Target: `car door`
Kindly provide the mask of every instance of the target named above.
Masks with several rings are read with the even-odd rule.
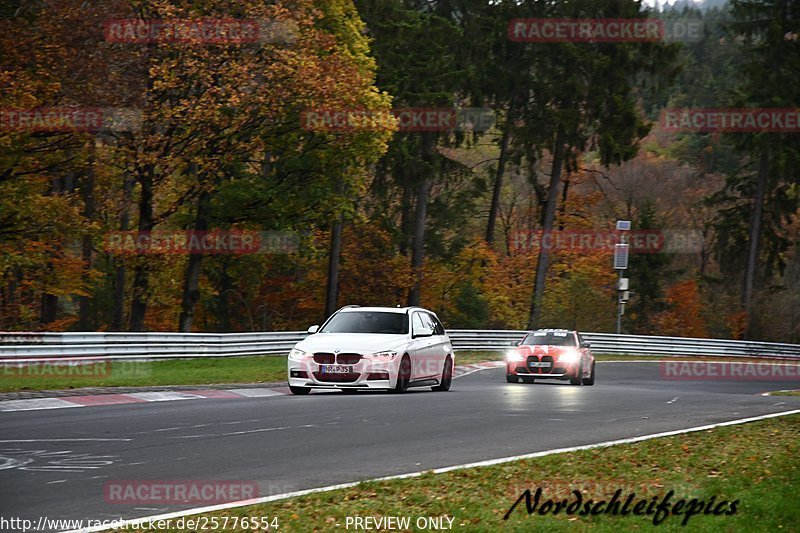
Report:
[[[418,370],[417,377],[421,379],[426,378],[436,377],[440,375],[441,368],[438,355],[435,349],[436,341],[436,327],[429,313],[425,312],[419,312],[422,325],[424,329],[431,332],[431,335],[419,338],[419,344],[417,356],[418,362]]]
[[[583,371],[582,375],[587,376],[590,372],[590,366],[591,366],[589,353],[589,349],[585,346],[585,342],[579,332],[575,332],[577,346],[580,354],[581,354],[581,362]]]
[[[426,350],[430,337],[418,337],[419,333],[427,327],[426,323],[423,319],[423,313],[419,311],[415,311],[412,315],[411,327],[412,341],[410,350],[411,364],[411,380],[419,379],[425,375],[424,368],[426,356]]]
[[[439,378],[442,374],[445,360],[451,349],[448,337],[446,336],[444,328],[440,321],[432,313],[426,313],[429,321],[434,332],[428,350],[431,358],[432,372],[433,376]]]

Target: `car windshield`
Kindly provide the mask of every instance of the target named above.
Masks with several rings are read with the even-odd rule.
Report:
[[[325,333],[364,333],[387,334],[408,334],[408,317],[407,313],[360,311],[349,311],[335,314],[320,332]]]
[[[562,346],[572,347],[576,346],[575,336],[569,332],[532,332],[526,336],[521,344],[524,345],[539,345]]]

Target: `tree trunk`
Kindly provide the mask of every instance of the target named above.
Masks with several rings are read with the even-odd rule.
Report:
[[[507,159],[510,133],[513,117],[513,104],[510,104],[502,134],[499,159],[495,177],[492,198],[487,225],[485,240],[489,245],[494,242],[496,222],[499,211],[503,180]]]
[[[221,269],[219,281],[219,294],[217,298],[217,315],[218,331],[223,332],[232,332],[231,315],[231,307],[229,303],[229,293],[234,290],[233,284],[233,280],[228,272],[228,262],[227,258],[221,258]]]
[[[550,182],[543,220],[543,230],[545,235],[552,231],[556,208],[565,151],[563,126],[559,126],[556,136],[554,148]],[[549,251],[547,247],[541,245],[538,257],[533,295],[531,302],[528,328],[533,329],[538,322],[541,315],[541,309],[549,258]]]
[[[745,334],[745,339],[751,339],[753,332],[753,320],[751,316],[758,258],[763,212],[763,207],[768,177],[768,165],[769,161],[767,148],[762,148],[757,175],[757,185],[753,211],[750,224],[748,258],[745,273],[745,282],[743,302],[747,315],[747,324]]]
[[[565,229],[564,225],[566,217],[566,209],[568,197],[568,193],[570,184],[570,175],[568,170],[565,178],[563,182],[563,187],[561,193],[561,202],[560,209],[561,219],[559,225],[559,231],[563,231]]]
[[[40,322],[43,326],[57,320],[58,310],[58,296],[50,293],[45,292],[41,295],[40,304]],[[62,194],[66,192],[72,192],[72,188],[74,183],[72,173],[68,172],[66,175],[52,179],[50,185],[49,195],[55,195]],[[48,261],[46,268],[48,272],[52,273],[54,267],[51,261]]]
[[[132,298],[129,322],[129,331],[136,332],[143,331],[146,311],[149,286],[149,280],[148,261],[143,261],[140,256],[134,269],[134,276],[132,290]],[[140,168],[137,176],[140,185],[139,217],[138,232],[151,232],[154,226],[153,209],[153,198],[154,176],[155,170],[152,164],[148,164],[145,168]]]
[[[114,275],[113,311],[112,320],[112,329],[118,331],[123,330],[124,318],[126,269],[124,261],[122,257],[117,257],[113,259],[115,264]],[[128,231],[130,223],[130,206],[132,195],[134,180],[126,176],[123,183],[122,208],[120,216],[120,231],[124,232]]]
[[[89,155],[87,168],[81,183],[81,194],[84,205],[83,215],[89,222],[93,220],[95,212],[94,190],[95,180],[95,156],[96,146],[92,139],[89,146]],[[81,253],[83,265],[81,276],[84,289],[88,290],[90,282],[89,275],[92,265],[92,240],[91,235],[84,235],[82,239],[82,249]],[[88,331],[94,329],[91,317],[91,304],[92,298],[88,295],[81,295],[79,299],[79,317],[78,326],[81,331]]]
[[[418,188],[414,221],[414,230],[412,254],[412,273],[414,277],[414,283],[409,293],[408,300],[408,306],[414,306],[420,305],[420,296],[421,272],[424,261],[424,244],[426,225],[428,199],[430,194],[431,182],[430,177],[425,176]]]
[[[434,155],[437,139],[435,135],[423,132],[421,142],[421,158],[424,164],[420,166],[423,176],[416,176],[420,180],[417,191],[413,227],[412,256],[411,264],[413,279],[413,284],[408,296],[408,306],[420,305],[420,293],[422,270],[424,262],[425,238],[428,202],[432,185],[432,179]]]
[[[327,279],[325,306],[325,318],[330,316],[338,309],[339,278],[341,247],[342,242],[343,216],[340,215],[337,220],[333,223],[331,230]]]
[[[190,251],[185,274],[180,316],[178,328],[179,332],[190,332],[197,304],[200,296],[199,285],[203,254],[198,251]],[[208,219],[210,195],[205,189],[199,195],[194,227],[195,231],[204,234],[208,229]]]
[[[413,189],[404,178],[403,183],[403,192],[401,204],[401,219],[400,224],[401,238],[399,246],[399,253],[407,258],[409,246],[411,240],[411,225],[413,197]]]
[[[40,322],[44,325],[54,322],[57,318],[58,302],[58,296],[47,293],[43,293],[41,299],[40,317]]]

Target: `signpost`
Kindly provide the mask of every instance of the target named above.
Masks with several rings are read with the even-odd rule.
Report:
[[[620,244],[615,244],[614,253],[614,268],[618,273],[617,293],[618,299],[617,322],[617,334],[621,334],[621,318],[624,313],[624,307],[629,298],[629,278],[624,277],[624,271],[628,268],[630,252],[625,233],[631,229],[631,222],[624,220],[618,220],[616,224],[616,228],[620,233]]]

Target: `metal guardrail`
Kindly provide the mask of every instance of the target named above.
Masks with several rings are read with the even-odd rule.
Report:
[[[582,338],[591,344],[592,351],[597,354],[626,355],[709,356],[744,357],[768,357],[800,359],[800,345],[768,342],[660,336],[624,335],[581,332]],[[528,332],[521,330],[517,331],[503,330],[455,330],[448,332],[456,348],[473,350],[502,349],[520,340]]]
[[[0,363],[72,358],[126,360],[237,356],[287,353],[294,345],[307,336],[306,332],[277,332],[216,334],[202,333],[23,333],[0,333]],[[719,356],[738,357],[771,357],[800,359],[800,345],[747,341],[654,336],[622,335],[602,333],[581,333],[585,340],[590,342],[595,353],[621,355]],[[456,350],[503,350],[517,343],[528,332],[521,330],[449,330],[448,334]]]

